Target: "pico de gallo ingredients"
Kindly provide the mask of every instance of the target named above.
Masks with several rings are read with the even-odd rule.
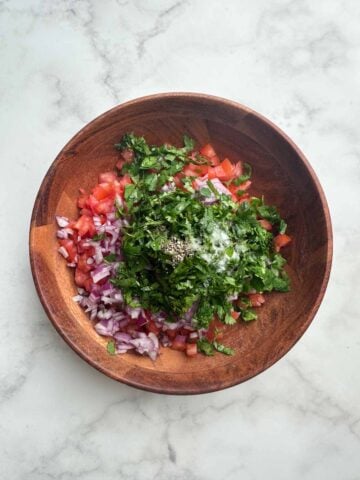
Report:
[[[182,148],[166,144],[160,146],[148,145],[145,138],[126,133],[115,147],[121,153],[114,172],[104,172],[99,175],[99,183],[88,193],[81,189],[78,200],[79,216],[75,221],[62,216],[57,216],[59,252],[73,269],[78,292],[74,299],[88,312],[98,334],[108,337],[108,354],[121,354],[132,350],[156,360],[161,345],[183,352],[189,357],[195,357],[199,351],[207,356],[219,352],[231,356],[235,350],[220,343],[225,327],[243,321],[248,322],[257,319],[256,309],[265,303],[265,292],[277,291],[284,292],[289,289],[289,280],[284,270],[285,258],[278,252],[292,241],[285,233],[287,226],[275,207],[266,205],[263,198],[250,196],[251,167],[243,162],[232,163],[228,158],[220,159],[212,145],[208,144],[196,151],[194,141],[185,135]]]

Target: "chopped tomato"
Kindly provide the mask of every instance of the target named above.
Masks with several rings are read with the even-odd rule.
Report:
[[[83,208],[80,210],[80,214],[83,215],[90,217],[92,217],[93,213],[92,212],[89,208]]]
[[[70,263],[74,262],[77,252],[76,245],[75,245],[73,240],[67,239],[62,239],[58,241],[60,245],[65,248],[69,256],[68,255],[67,261]]]
[[[95,210],[95,213],[100,214],[106,214],[112,211],[114,206],[114,198],[107,198],[97,203]]]
[[[122,151],[121,154],[126,163],[128,163],[132,161],[134,156],[134,152],[132,150],[126,149]]]
[[[220,164],[226,175],[231,176],[233,175],[234,171],[234,166],[228,158],[225,158]]]
[[[212,166],[218,166],[220,163],[220,158],[216,155],[214,156],[209,159]]]
[[[210,168],[206,165],[199,165],[191,163],[184,167],[194,172],[194,176],[203,175],[204,175],[208,172],[208,168]]]
[[[130,176],[127,174],[122,177],[121,178],[119,181],[120,186],[124,189],[125,189],[125,186],[133,183]]]
[[[80,236],[83,237],[88,233],[91,238],[96,233],[96,229],[93,222],[92,218],[86,215],[81,215],[77,221],[74,226],[75,229],[77,229]]]
[[[285,234],[278,234],[274,239],[274,247],[276,252],[279,252],[281,248],[287,245],[291,242],[291,237]]]
[[[96,199],[100,201],[110,196],[114,196],[114,188],[113,184],[109,183],[99,183],[93,190],[93,194]]]
[[[248,296],[252,307],[260,307],[264,302],[265,304],[265,299],[263,295],[259,293],[254,293],[256,294],[249,294],[249,296]]]
[[[182,172],[184,176],[192,176],[196,177],[200,175],[194,171],[190,166],[191,165],[187,165],[183,168]]]
[[[101,173],[99,176],[99,183],[110,183],[114,182],[117,178],[116,174],[114,172],[110,171],[109,172]]]
[[[186,355],[190,357],[193,357],[197,355],[197,344],[195,343],[190,343],[186,344]]]
[[[211,158],[217,155],[212,145],[210,144],[205,144],[200,150],[201,155],[202,155],[210,159]]]
[[[226,176],[225,173],[222,168],[220,164],[219,166],[211,167],[208,168],[208,178],[210,179],[219,178],[221,181]]]
[[[185,351],[186,349],[186,345],[185,341],[181,341],[176,338],[175,338],[172,343],[171,348],[175,350],[181,351]]]
[[[261,219],[257,221],[259,222],[259,223],[262,227],[263,228],[268,231],[271,231],[272,229],[272,225],[268,220],[264,219]]]
[[[84,253],[80,255],[79,256],[77,265],[78,267],[78,269],[84,273],[87,273],[91,271],[92,269],[92,268],[91,264],[88,264],[87,261],[90,256],[88,253]]]
[[[234,167],[234,176],[235,178],[241,176],[243,172],[242,163],[241,161],[240,161],[236,163]]]
[[[231,163],[229,159],[228,160],[227,158],[223,160],[220,165],[213,167],[209,167],[208,170],[208,178],[211,179],[217,178],[223,181],[227,181],[232,180],[235,176],[236,171],[235,166]]]
[[[232,194],[236,195],[239,199],[241,192],[245,191],[250,187],[252,182],[249,180],[248,180],[243,183],[239,185],[237,185],[231,184],[228,188]]]
[[[178,334],[178,330],[172,330],[168,329],[166,332],[167,336],[172,340],[175,339],[175,338]]]
[[[240,314],[240,312],[234,311],[232,311],[231,314],[232,317],[236,320],[239,318]]]
[[[77,286],[81,287],[85,287],[86,283],[89,279],[91,280],[90,274],[89,273],[85,273],[77,267],[75,270],[75,282]]]
[[[216,317],[210,324],[208,330],[207,334],[206,332],[206,337],[208,341],[212,342],[216,339],[221,339],[223,335],[224,324],[219,320]]]
[[[161,328],[156,325],[154,321],[151,320],[150,319],[146,325],[146,330],[149,332],[147,333],[151,332],[158,336],[159,332],[160,334]]]

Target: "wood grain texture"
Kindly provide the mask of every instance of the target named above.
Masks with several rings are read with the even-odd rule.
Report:
[[[240,383],[263,371],[283,356],[300,338],[311,322],[323,298],[330,272],[332,256],[332,234],[329,212],[321,186],[305,157],[287,136],[269,121],[246,107],[224,99],[199,94],[181,93],[170,93],[145,97],[120,105],[98,117],[73,137],[60,153],[45,176],[34,205],[30,231],[30,255],[33,277],[41,301],[52,323],[68,344],[86,361],[113,379],[150,391],[172,394],[194,394],[215,391]],[[213,357],[198,356],[192,359],[177,351],[164,348],[155,364],[150,359],[131,353],[111,357],[105,350],[106,341],[96,333],[87,315],[71,298],[76,292],[72,272],[57,252],[55,214],[73,217],[77,214],[75,202],[79,187],[90,189],[96,182],[99,173],[113,168],[119,156],[113,146],[127,131],[146,136],[147,142],[181,144],[183,134],[187,133],[201,145],[210,141],[221,156],[229,156],[234,162],[240,160],[249,162],[253,168],[253,194],[264,194],[267,202],[278,206],[281,214],[288,222],[288,230],[294,241],[283,252],[289,262],[287,268],[292,282],[291,292],[268,294],[265,306],[259,310],[259,320],[247,324],[243,323],[228,329],[223,342],[237,350],[234,358],[218,354]]]

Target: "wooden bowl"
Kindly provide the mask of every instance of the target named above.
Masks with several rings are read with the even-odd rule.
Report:
[[[30,254],[33,277],[41,301],[52,323],[63,338],[83,359],[111,378],[135,387],[155,392],[171,394],[195,394],[220,390],[240,383],[263,371],[283,356],[299,339],[308,327],[320,305],[328,282],[332,256],[332,234],[329,212],[323,192],[314,172],[303,154],[282,131],[265,118],[244,106],[225,99],[200,94],[182,93],[169,93],[140,98],[116,107],[93,120],[71,139],[58,155],[45,176],[36,199],[31,220],[30,239]],[[145,136],[150,143],[161,144],[165,142],[181,144],[183,134],[187,133],[197,141],[199,146],[211,141],[221,156],[227,156],[234,161],[244,160],[253,166],[253,194],[264,194],[267,203],[276,205],[288,223],[288,232],[293,238],[291,245],[284,250],[293,287],[289,293],[267,294],[265,306],[259,310],[259,320],[240,324],[228,331],[223,342],[237,350],[233,357],[218,354],[212,357],[198,356],[194,359],[188,358],[182,353],[165,348],[156,362],[132,353],[110,357],[106,350],[106,340],[96,333],[88,316],[72,299],[76,292],[72,271],[57,252],[55,214],[75,217],[77,213],[75,200],[80,186],[89,190],[96,182],[99,173],[113,168],[119,155],[113,146],[126,131]]]

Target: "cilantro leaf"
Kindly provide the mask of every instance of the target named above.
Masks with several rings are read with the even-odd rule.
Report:
[[[107,352],[111,355],[115,355],[116,351],[115,342],[112,340],[107,343]]]
[[[218,341],[214,341],[213,344],[214,348],[219,352],[230,356],[234,355],[235,353],[234,349],[227,347],[222,344],[217,342]]]
[[[203,339],[198,340],[197,344],[198,350],[208,356],[213,356],[214,354],[214,345],[206,339],[205,338]]]

